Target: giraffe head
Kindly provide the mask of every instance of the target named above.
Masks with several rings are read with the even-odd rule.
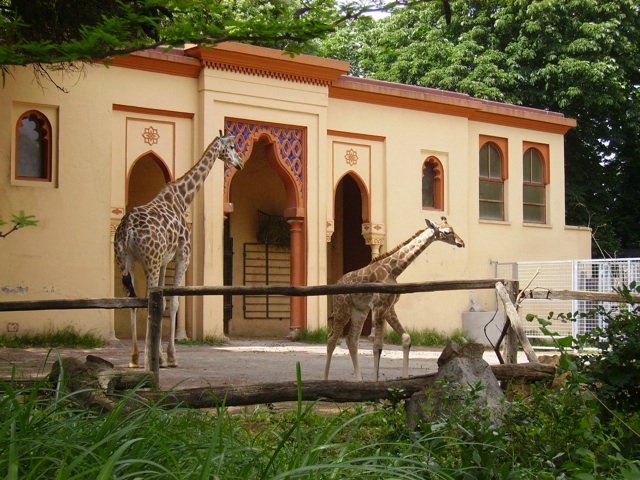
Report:
[[[460,248],[466,247],[464,241],[456,234],[451,226],[447,223],[447,219],[443,216],[440,223],[434,225],[429,219],[425,219],[427,226],[435,231],[436,239],[440,241],[454,245]]]
[[[223,135],[222,130],[219,130],[220,136],[216,139],[218,150],[218,158],[222,160],[227,165],[235,168],[240,171],[244,165],[242,160],[235,147],[235,136],[231,135]]]

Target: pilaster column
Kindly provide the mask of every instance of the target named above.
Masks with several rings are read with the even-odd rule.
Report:
[[[305,285],[305,265],[306,259],[304,231],[304,218],[297,217],[287,218],[290,228],[290,244],[291,266],[291,286],[301,286]],[[294,336],[298,331],[304,329],[306,325],[305,309],[306,297],[291,296],[290,299],[290,336]]]
[[[384,224],[380,223],[363,223],[361,232],[366,244],[370,246],[371,250],[372,259],[377,257],[380,253],[380,248],[385,242],[386,233]]]
[[[329,244],[332,240],[333,233],[335,232],[335,221],[333,220],[327,220],[326,229],[326,240]]]

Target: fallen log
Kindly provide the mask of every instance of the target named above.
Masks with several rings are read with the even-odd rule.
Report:
[[[32,386],[43,387],[55,383],[62,371],[67,379],[67,392],[78,391],[86,393],[81,402],[85,407],[103,410],[112,408],[120,392],[134,389],[137,397],[158,405],[169,407],[179,405],[195,408],[212,408],[220,406],[241,406],[294,401],[298,401],[298,385],[295,381],[269,383],[254,385],[227,385],[173,390],[166,392],[142,388],[150,383],[150,372],[134,372],[116,369],[105,360],[89,355],[85,364],[74,358],[63,358],[62,369],[59,362],[54,363],[48,383],[40,379]],[[426,375],[382,381],[303,381],[301,385],[301,400],[306,401],[324,400],[338,403],[371,401],[384,399],[391,400],[403,400],[426,387],[434,384],[436,373]],[[490,365],[497,380],[513,380],[528,383],[536,381],[553,380],[556,366],[538,363]],[[7,379],[9,385],[17,379]]]
[[[137,391],[139,396],[153,403],[166,407],[181,405],[196,408],[212,408],[220,406],[241,406],[294,401],[298,401],[298,386],[296,382],[277,382],[256,385],[220,386],[203,387],[175,390],[169,392],[147,391]],[[338,403],[359,402],[387,399],[400,400],[409,398],[413,394],[434,383],[436,373],[426,375],[382,381],[365,381],[361,382],[345,381],[303,381],[301,387],[301,400],[306,401],[326,400]],[[525,382],[531,382],[543,380],[550,380],[554,377],[556,366],[534,363],[516,364],[492,365],[492,371],[498,380],[519,380]]]
[[[552,365],[537,363],[522,363],[520,364],[503,364],[491,366],[493,373],[497,380],[502,381],[508,381],[513,380],[525,382],[533,382],[543,380],[549,380],[554,377],[556,370],[556,366]]]
[[[241,406],[294,401],[298,401],[298,384],[292,381],[261,384],[257,385],[219,386],[203,387],[175,390],[169,392],[143,391],[137,392],[141,397],[161,406],[174,406],[179,404],[195,408],[210,408],[220,406]],[[381,399],[405,399],[426,386],[432,384],[435,373],[426,375],[383,381],[365,381],[361,382],[345,381],[301,381],[302,401],[326,400],[338,403],[371,401]]]

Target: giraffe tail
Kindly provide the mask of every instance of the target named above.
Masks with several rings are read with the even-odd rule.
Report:
[[[131,274],[130,272],[126,272],[126,274],[123,274],[122,279],[123,284],[128,293],[129,297],[137,297],[137,296],[135,292],[132,280]]]

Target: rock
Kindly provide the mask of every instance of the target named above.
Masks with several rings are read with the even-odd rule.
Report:
[[[100,412],[111,411],[117,404],[117,394],[115,399],[111,397],[123,382],[123,377],[136,382],[147,381],[150,374],[146,371],[141,374],[115,370],[113,364],[106,360],[93,355],[87,355],[85,363],[74,357],[61,357],[52,366],[50,377],[56,390],[63,390],[69,394],[66,398],[84,408]],[[149,402],[132,393],[125,403],[125,410],[134,409]]]
[[[461,405],[465,405],[467,400],[460,396],[469,395],[469,388],[473,389],[474,398],[472,405],[488,409],[491,421],[495,423],[501,423],[503,416],[503,404],[504,394],[489,364],[483,359],[484,347],[480,344],[471,344],[461,345],[451,342],[446,346],[438,360],[439,370],[433,386],[429,386],[414,395],[406,402],[407,420],[409,426],[414,430],[417,426],[417,419],[426,422],[434,421],[442,415],[448,415],[459,411]],[[479,383],[483,386],[479,391],[474,388]]]
[[[553,389],[559,389],[565,387],[567,383],[568,379],[572,372],[566,371],[562,373],[556,373],[550,386]],[[560,355],[546,355],[540,357],[540,362],[548,365],[552,365],[558,368],[560,363]]]

